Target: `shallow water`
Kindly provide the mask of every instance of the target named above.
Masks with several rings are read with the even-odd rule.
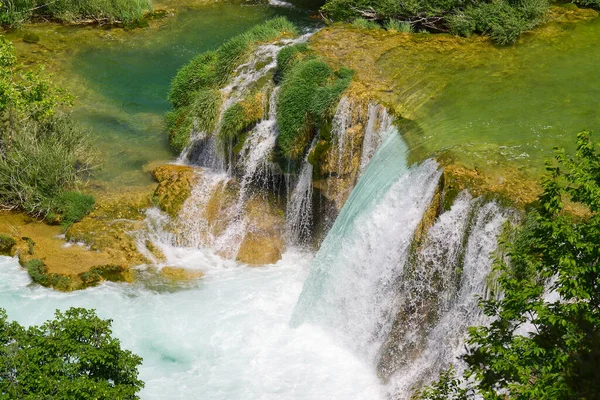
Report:
[[[0,256],[0,306],[7,310],[9,317],[23,324],[39,324],[52,317],[55,309],[65,309],[72,306],[95,308],[101,318],[113,318],[113,332],[121,341],[123,346],[142,356],[145,362],[140,369],[140,377],[147,385],[141,393],[142,399],[351,399],[376,400],[382,398],[381,388],[373,367],[360,361],[348,350],[332,339],[327,332],[313,325],[306,324],[297,329],[291,329],[288,323],[311,259],[307,254],[288,252],[277,265],[261,268],[247,268],[221,261],[207,252],[178,250],[180,262],[202,268],[207,274],[195,287],[170,293],[158,293],[138,285],[105,284],[88,290],[70,293],[59,293],[34,285],[15,259]]]
[[[27,27],[40,35],[41,39],[38,45],[26,45],[22,43],[18,32],[8,36],[17,42],[20,55],[37,56],[37,60],[50,65],[55,81],[77,97],[74,112],[74,118],[92,130],[103,159],[103,168],[96,174],[96,178],[123,186],[152,184],[151,175],[142,168],[148,163],[171,160],[175,156],[168,148],[168,138],[163,123],[165,114],[170,108],[167,98],[170,82],[180,68],[199,53],[216,48],[228,39],[267,19],[282,15],[297,23],[302,28],[315,25],[308,19],[310,2],[299,3],[292,7],[288,3],[274,6],[267,4],[259,5],[219,2],[199,7],[178,7],[176,15],[166,18],[150,28],[124,32],[120,29],[112,31],[88,27],[63,27],[51,24]]]
[[[379,64],[389,71],[403,71],[395,79],[398,91],[407,95],[422,88],[418,103],[409,117],[418,124],[410,129],[406,138],[417,159],[426,159],[433,154],[446,151],[467,165],[493,174],[498,167],[508,166],[518,169],[527,177],[536,177],[543,171],[544,161],[552,157],[555,146],[574,150],[576,133],[585,129],[600,131],[600,111],[597,106],[600,95],[600,18],[587,22],[551,24],[523,37],[515,46],[499,47],[477,40],[458,40],[452,45],[437,43],[434,35],[420,35],[421,42],[429,44],[411,50],[410,46],[400,47],[384,55]]]

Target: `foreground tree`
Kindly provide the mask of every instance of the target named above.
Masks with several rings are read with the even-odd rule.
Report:
[[[548,166],[549,176],[543,180],[543,191],[535,211],[530,212],[526,222],[509,246],[508,260],[500,260],[497,266],[499,291],[489,299],[481,301],[485,314],[492,318],[491,325],[471,328],[468,341],[469,351],[465,358],[467,368],[464,380],[453,377],[451,371],[443,374],[440,380],[422,393],[424,399],[471,399],[477,394],[486,399],[595,399],[599,397],[600,380],[600,155],[588,132],[580,132],[578,136],[577,150],[574,157],[567,157],[563,151],[558,152],[554,163]]]
[[[8,322],[6,312],[0,309],[0,399],[138,399],[137,393],[144,385],[138,377],[137,367],[143,362],[141,358],[127,350],[121,349],[119,340],[112,337],[111,320],[103,320],[96,316],[95,311],[79,308],[72,308],[63,313],[56,311],[55,320],[49,321],[40,326],[25,328],[15,322]]]

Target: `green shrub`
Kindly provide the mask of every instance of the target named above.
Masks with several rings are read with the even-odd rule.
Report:
[[[354,26],[370,29],[374,28],[373,21],[385,23],[386,29],[403,32],[407,32],[410,24],[397,21],[413,21],[412,28],[418,31],[422,30],[431,31],[450,31],[455,34],[466,36],[476,33],[490,35],[497,44],[507,44],[515,42],[522,33],[540,24],[549,7],[549,2],[545,0],[503,0],[493,1],[475,0],[467,2],[460,0],[409,0],[400,2],[396,0],[330,0],[321,8],[326,16],[335,20],[352,22]],[[372,21],[367,21],[360,17],[367,12]],[[583,1],[600,3],[600,0],[581,0]]]
[[[44,216],[53,211],[55,198],[67,187],[73,187],[82,180],[93,167],[91,155],[91,145],[88,133],[77,126],[66,115],[58,114],[43,122],[30,120],[16,126],[11,135],[9,130],[0,133],[3,143],[9,143],[5,152],[0,158],[0,203],[6,208],[19,208],[33,215]]]
[[[144,385],[138,376],[138,368],[142,363],[142,358],[122,348],[119,339],[114,337],[111,328],[112,321],[100,319],[94,311],[81,308],[70,308],[63,313],[57,310],[55,318],[39,326],[24,327],[13,321],[9,321],[5,311],[0,308],[0,355],[0,392],[4,399],[108,399],[133,400],[140,398],[137,394]]]
[[[227,146],[235,147],[240,140],[242,134],[253,127],[264,115],[264,103],[263,105],[264,95],[261,93],[254,93],[247,96],[244,100],[237,103],[227,109],[224,113],[218,135],[219,140],[224,149],[227,149]]]
[[[169,142],[171,147],[176,151],[181,152],[189,142],[191,131],[211,133],[215,130],[222,102],[222,96],[220,91],[215,89],[202,89],[191,94],[193,101],[191,105],[183,107],[173,110],[166,115],[166,123],[170,133]]]
[[[217,51],[215,64],[216,80],[217,84],[222,85],[226,83],[230,78],[235,68],[242,64],[254,48],[256,44],[274,40],[284,35],[297,35],[297,28],[284,17],[277,17],[254,27],[248,31],[233,38],[224,43]]]
[[[98,266],[93,268],[86,272],[79,274],[79,276],[82,281],[84,287],[90,287],[95,286],[104,280],[115,282],[125,282],[126,280],[124,273],[127,272],[127,268],[122,266],[116,265],[106,265],[104,266]]]
[[[16,242],[14,238],[8,235],[4,234],[0,234],[0,255],[7,255],[7,256],[11,255],[11,252],[13,248],[16,244]]]
[[[61,226],[65,229],[74,223],[79,221],[91,212],[95,204],[95,200],[93,196],[83,194],[79,192],[67,191],[58,195],[55,200],[55,210],[62,215]]]
[[[277,71],[278,77],[282,77],[284,75],[298,62],[311,56],[308,45],[307,43],[300,43],[295,45],[286,47],[282,49],[278,54],[277,59]]]
[[[38,259],[33,259],[26,262],[24,266],[27,271],[34,282],[39,284],[43,286],[51,286],[51,280],[47,272],[47,268],[42,260]]]
[[[70,105],[72,99],[63,91],[55,87],[37,73],[21,73],[16,63],[12,44],[0,36],[0,141],[2,148],[0,155],[0,204],[3,208],[23,210],[35,216],[45,216],[53,210],[55,198],[66,189],[74,187],[87,177],[89,173],[94,167],[94,157],[88,132],[75,124],[67,114],[57,111],[60,107]]]
[[[278,146],[285,158],[295,160],[301,157],[312,139],[316,127],[332,114],[334,107],[342,93],[350,84],[352,72],[346,69],[334,72],[328,64],[316,59],[308,59],[294,65],[283,79],[277,103],[277,114],[280,133],[277,140]]]
[[[169,100],[174,108],[166,117],[166,122],[170,137],[169,141],[172,148],[177,151],[181,151],[188,143],[192,131],[212,133],[218,119],[222,101],[221,94],[218,89],[225,85],[231,78],[236,68],[245,62],[256,46],[260,43],[272,41],[286,35],[297,35],[297,29],[293,24],[283,17],[277,17],[254,27],[242,34],[238,35],[227,41],[215,51],[204,53],[198,56],[180,70],[172,82],[169,96]],[[225,130],[220,138],[236,136],[240,130],[234,118],[234,109],[229,114],[225,122]]]

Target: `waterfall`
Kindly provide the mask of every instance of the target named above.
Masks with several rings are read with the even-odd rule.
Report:
[[[368,118],[364,133],[361,156],[360,163],[360,172],[364,171],[364,170],[375,152],[382,142],[384,135],[389,129],[393,121],[393,119],[388,113],[386,108],[378,104],[370,103],[368,107]]]
[[[225,159],[219,150],[216,139],[222,118],[227,109],[244,98],[251,90],[256,88],[257,82],[261,82],[267,75],[274,72],[277,64],[277,55],[282,48],[307,41],[312,33],[308,33],[293,39],[282,39],[275,43],[264,44],[257,47],[248,61],[238,66],[234,72],[234,78],[224,87],[220,90],[223,100],[215,132],[203,132],[193,128],[191,133],[189,142],[176,161],[181,164],[187,163],[216,170],[225,171],[226,167]]]
[[[263,188],[267,189],[274,181],[275,172],[276,166],[271,162],[270,158],[275,147],[276,141],[278,134],[276,115],[276,102],[279,89],[278,87],[274,89],[269,98],[269,105],[268,118],[258,123],[244,143],[240,155],[239,164],[243,171],[243,175],[240,181],[240,193],[238,199],[238,209],[241,210],[248,194],[249,185],[256,184]]]
[[[391,325],[390,315],[394,310],[396,281],[400,276],[408,255],[412,236],[438,184],[440,173],[434,161],[427,161],[418,166],[408,167],[406,163],[406,147],[397,130],[393,128],[373,158],[339,215],[316,256],[293,315],[292,323],[295,327],[306,321],[329,327],[350,347],[373,360]]]
[[[307,323],[325,327],[338,339],[368,362],[377,366],[380,377],[387,382],[387,390],[392,398],[409,399],[415,390],[437,377],[442,370],[453,363],[460,372],[462,367],[458,360],[464,349],[464,340],[468,327],[485,323],[477,298],[486,294],[486,278],[490,272],[498,237],[508,216],[496,203],[473,197],[466,191],[459,194],[449,210],[440,214],[442,194],[439,190],[441,173],[436,162],[429,160],[419,165],[407,166],[406,148],[397,131],[393,127],[366,168],[316,255],[291,319],[292,327]]]
[[[312,143],[307,155],[304,160],[302,168],[293,191],[289,194],[286,209],[286,239],[289,244],[294,245],[302,244],[310,238],[312,223],[312,207],[313,209],[312,198],[313,188],[312,184],[313,166],[308,160],[308,156],[316,144],[316,138]]]
[[[458,271],[454,271],[458,278],[455,286],[443,289],[441,293],[445,298],[437,311],[436,322],[427,327],[410,326],[406,329],[414,336],[421,336],[419,349],[390,377],[389,390],[398,399],[409,398],[414,389],[437,378],[442,370],[453,364],[460,374],[464,367],[458,358],[464,353],[464,341],[468,327],[482,325],[488,322],[478,305],[478,296],[485,296],[487,291],[486,279],[491,271],[492,259],[503,224],[507,221],[508,216],[495,202],[483,203],[481,199],[476,199],[469,205],[475,210],[472,219],[466,228],[468,236],[462,262]],[[458,216],[459,212],[455,210],[454,216]],[[457,239],[450,236],[449,240]],[[455,207],[462,207],[459,203]]]

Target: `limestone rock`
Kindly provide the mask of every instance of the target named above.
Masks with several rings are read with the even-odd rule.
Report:
[[[153,169],[153,175],[159,184],[154,193],[154,198],[161,209],[173,217],[177,216],[183,205],[191,193],[193,185],[198,179],[196,171],[194,168],[188,166],[172,165],[164,165]]]
[[[202,271],[186,269],[181,267],[175,267],[165,266],[160,271],[160,275],[170,280],[175,281],[188,281],[198,279],[204,275]]]

